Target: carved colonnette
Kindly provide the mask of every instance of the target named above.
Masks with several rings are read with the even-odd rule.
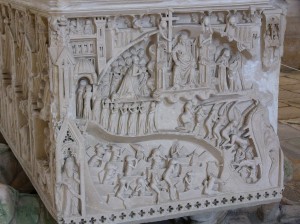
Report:
[[[276,85],[285,27],[285,7],[279,2],[258,1],[246,3],[237,0],[233,6],[194,1],[190,6],[166,8],[165,1],[157,1],[157,7],[144,11],[145,3],[128,4],[131,10],[126,11],[116,6],[115,11],[97,8],[89,13],[81,11],[75,0],[74,5],[39,2],[42,11],[36,10],[31,5],[9,3],[1,1],[0,28],[1,32],[0,51],[1,76],[0,117],[1,131],[29,176],[49,211],[62,223],[105,223],[142,222],[194,214],[198,212],[266,203],[280,200],[283,183],[283,159],[278,138],[274,130],[276,118],[276,90],[262,84],[271,80]],[[113,10],[115,6],[108,4]],[[79,12],[74,13],[72,7]]]

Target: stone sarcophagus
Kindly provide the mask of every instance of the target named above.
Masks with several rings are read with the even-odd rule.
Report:
[[[283,158],[276,132],[277,114],[278,79],[285,27],[285,6],[283,1],[249,0],[216,1],[210,0],[173,1],[169,0],[111,0],[91,1],[1,0],[0,21],[0,102],[1,106],[0,123],[1,131],[31,180],[49,211],[61,223],[138,223],[196,214],[202,212],[262,204],[280,200],[283,186]]]

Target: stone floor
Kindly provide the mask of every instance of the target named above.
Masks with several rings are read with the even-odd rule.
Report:
[[[282,148],[286,157],[290,160],[293,167],[293,171],[292,182],[299,182],[294,186],[300,185],[300,72],[294,72],[290,73],[282,73],[280,79],[279,105],[279,117],[278,132]],[[299,192],[293,197],[297,196],[297,199],[300,203],[300,187]],[[286,189],[289,190],[289,184]]]
[[[290,162],[292,172],[291,176],[291,180],[286,183],[285,187],[285,191],[283,193],[283,204],[289,204],[290,206],[288,213],[298,214],[298,218],[296,217],[297,222],[295,221],[292,223],[300,223],[300,72],[294,72],[290,73],[282,73],[280,79],[279,107],[279,119],[278,132],[281,144],[281,146],[286,157]],[[286,218],[288,219],[289,214],[286,214]]]

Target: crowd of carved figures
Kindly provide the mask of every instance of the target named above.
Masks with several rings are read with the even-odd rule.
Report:
[[[148,80],[150,79],[150,75],[147,70],[147,58],[143,44],[138,46],[134,46],[127,50],[112,63],[110,70],[104,77],[101,84],[101,95],[105,97],[110,97],[113,99],[136,99],[139,97],[150,97],[150,89]]]
[[[102,99],[96,97],[94,101],[92,99],[92,87],[85,80],[81,80],[80,85],[77,91],[77,116],[88,120],[92,120],[100,124],[102,128],[113,134],[122,135],[128,135],[133,136],[140,135],[151,134],[157,131],[155,121],[156,101],[132,102],[120,103],[116,101],[112,101],[108,98]]]
[[[139,135],[151,134],[157,131],[155,124],[155,114],[156,102],[142,102],[124,103],[120,104],[116,102],[112,102],[108,99],[102,101],[102,108],[100,118],[100,123],[101,127],[113,134],[134,136]]]
[[[166,20],[160,19],[158,25],[159,32],[157,34],[158,42],[153,42],[149,37],[145,39],[143,43],[139,43],[129,48],[116,59],[111,64],[108,70],[101,79],[101,96],[113,99],[120,99],[144,97],[150,97],[155,89],[165,88],[173,90],[186,89],[190,89],[202,87],[217,88],[217,92],[237,92],[245,89],[242,74],[242,64],[243,56],[240,51],[234,50],[229,46],[223,46],[218,43],[218,38],[214,35],[216,31],[220,32],[222,36],[230,34],[229,43],[235,38],[239,38],[236,33],[242,36],[242,32],[249,39],[247,35],[251,35],[255,36],[257,31],[243,30],[243,23],[237,24],[239,16],[232,16],[222,32],[219,29],[220,25],[212,25],[210,20],[215,20],[215,17],[204,16],[201,22],[201,28],[198,35],[191,37],[188,31],[180,31],[174,34],[173,38],[168,37],[166,32],[168,28]]]
[[[224,47],[222,50],[222,46],[216,47],[212,41],[208,44],[202,39],[200,34],[199,43],[201,53],[198,60],[199,62],[197,67],[196,64],[196,58],[192,55],[191,46],[193,47],[193,41],[188,38],[187,34],[181,34],[177,43],[172,51],[172,56],[175,64],[173,68],[173,88],[177,89],[180,87],[184,87],[188,86],[191,88],[205,84],[214,89],[214,85],[218,86],[218,91],[222,93],[227,92],[237,92],[243,90],[243,84],[242,86],[243,79],[241,74],[242,58],[241,54],[239,52],[234,54],[229,47]]]
[[[194,145],[192,149],[187,147],[179,141],[174,141],[168,150],[162,144],[147,150],[141,144],[131,144],[127,146],[122,146],[114,144],[105,145],[98,144],[86,150],[93,153],[88,162],[95,185],[100,187],[98,193],[102,196],[106,198],[105,201],[116,208],[114,209],[146,204],[158,203],[183,199],[192,198],[196,190],[199,194],[214,195],[219,194],[219,184],[223,184],[219,177],[219,164],[207,151],[199,149]]]
[[[261,163],[256,155],[256,151],[252,141],[253,137],[251,134],[251,129],[249,125],[249,120],[254,112],[256,111],[258,105],[258,101],[254,100],[252,101],[240,102],[236,101],[216,103],[212,105],[203,105],[193,106],[192,102],[188,102],[184,104],[183,112],[180,115],[178,119],[179,126],[177,128],[178,131],[184,132],[193,133],[198,137],[205,140],[220,150],[230,150],[234,152],[234,156],[232,164],[232,168],[240,175],[245,182],[249,183],[253,183],[257,182],[259,174],[258,169]],[[241,110],[243,103],[248,105],[245,109]]]

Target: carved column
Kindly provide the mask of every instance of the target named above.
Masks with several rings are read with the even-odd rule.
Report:
[[[0,28],[1,32],[0,45],[0,129],[51,214],[61,223],[139,223],[236,208],[280,201],[283,184],[283,158],[276,132],[279,65],[282,53],[286,11],[284,1],[252,0],[220,1],[198,1],[180,3],[168,0],[114,1],[71,1],[10,1],[2,0],[1,5]]]

